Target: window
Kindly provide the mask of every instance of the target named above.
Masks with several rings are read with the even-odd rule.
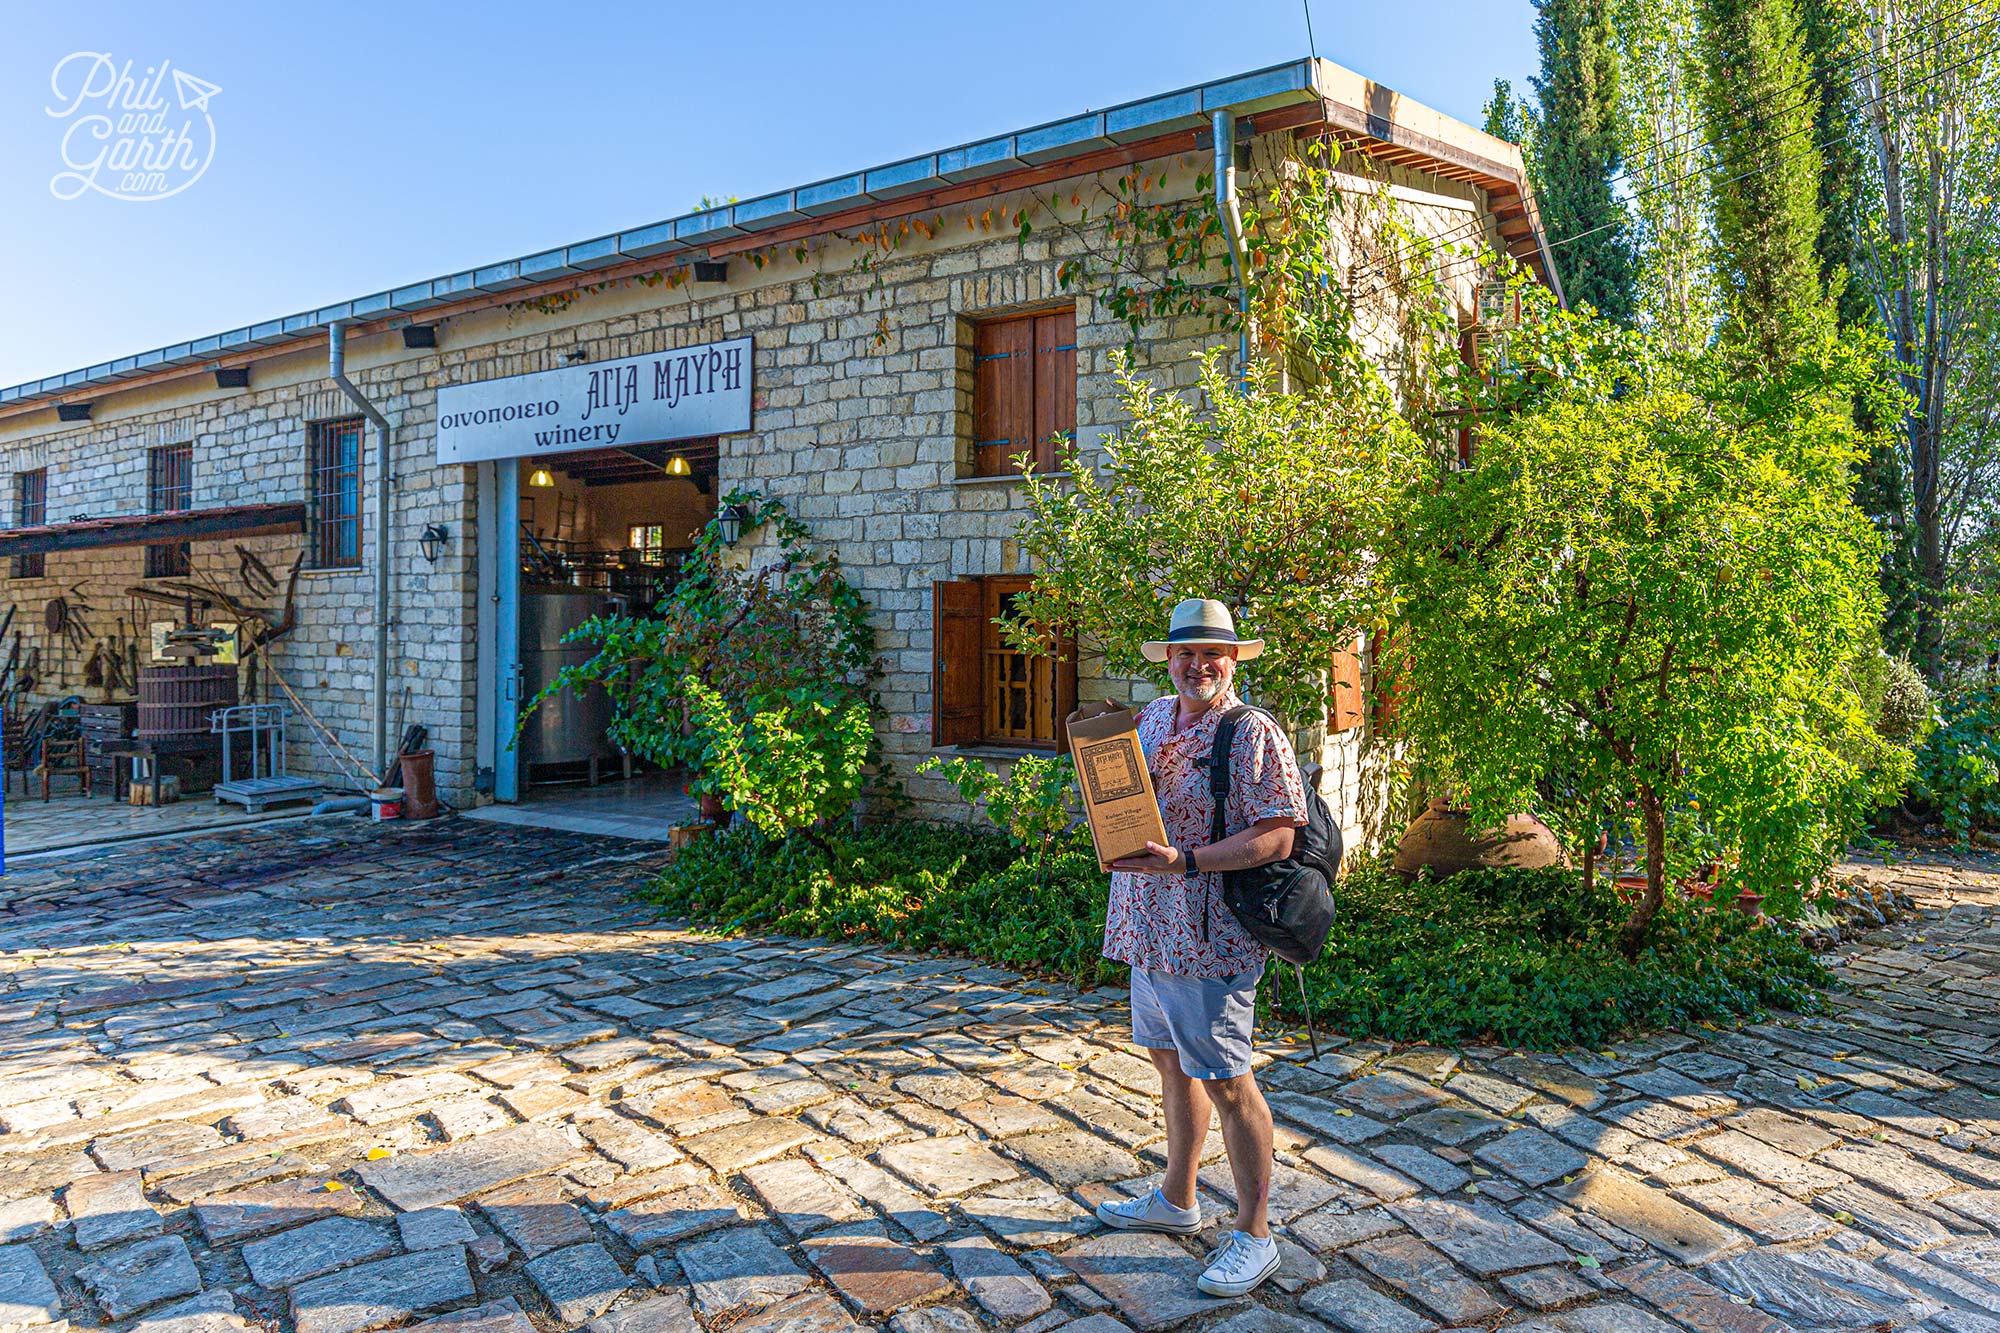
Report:
[[[47,472],[42,468],[16,474],[16,525],[21,527],[38,526],[47,522],[46,502]],[[46,572],[46,558],[44,554],[15,556],[13,570],[15,578],[42,578]]]
[[[633,525],[628,528],[628,547],[638,552],[643,563],[657,565],[665,562],[664,525]]]
[[[355,568],[360,567],[360,469],[362,422],[358,417],[314,424],[311,429],[309,513],[311,524],[312,567],[322,569]]]
[[[1075,315],[1073,309],[978,322],[974,327],[973,456],[974,476],[999,476],[1015,471],[1014,456],[1027,451],[1039,471],[1051,470],[1058,460],[1054,437],[1074,441],[1076,420]]]
[[[1074,643],[1065,645],[1060,657],[1020,653],[1007,644],[998,623],[1011,613],[1013,601],[1031,585],[1030,578],[997,576],[934,583],[933,742],[939,745],[976,744],[1052,749],[1062,741],[1061,721],[1076,707],[1077,675]]]
[[[184,511],[192,508],[191,443],[184,442],[151,448],[148,454],[148,511],[154,514]],[[145,577],[186,577],[190,571],[190,542],[178,541],[145,546]]]

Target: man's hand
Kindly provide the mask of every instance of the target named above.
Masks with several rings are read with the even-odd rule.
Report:
[[[1177,848],[1147,841],[1147,855],[1123,858],[1112,863],[1111,869],[1125,872],[1155,874],[1188,874],[1184,856]]]

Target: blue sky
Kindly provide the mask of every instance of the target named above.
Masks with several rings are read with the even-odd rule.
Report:
[[[0,48],[0,386],[682,213],[704,195],[743,197],[1304,55],[1308,46],[1301,0],[950,3],[527,4],[380,3],[32,5],[14,0]],[[75,52],[102,52],[141,71],[164,60],[216,86],[209,168],[182,193],[148,202],[52,195],[65,121],[49,115],[56,64]],[[1475,124],[1495,76],[1522,84],[1535,65],[1530,0],[1411,0],[1394,6],[1313,0],[1318,53]]]

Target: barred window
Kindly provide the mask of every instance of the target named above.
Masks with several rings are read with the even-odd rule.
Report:
[[[148,454],[148,511],[155,514],[185,511],[192,507],[192,445],[188,441],[151,448]],[[182,541],[149,544],[145,548],[145,577],[184,577],[190,573],[190,542]]]
[[[43,468],[16,473],[16,525],[21,527],[38,526],[46,523],[47,469]],[[46,556],[40,553],[14,557],[13,575],[20,578],[42,578],[46,572]]]
[[[978,744],[1049,749],[1063,741],[1062,721],[1076,706],[1077,671],[1074,642],[1064,644],[1060,656],[1025,654],[1007,644],[999,623],[1012,615],[1014,601],[1032,585],[1029,577],[992,576],[934,583],[934,744]]]
[[[311,532],[309,547],[313,569],[360,568],[360,481],[363,421],[358,417],[313,424],[311,428],[309,509]]]

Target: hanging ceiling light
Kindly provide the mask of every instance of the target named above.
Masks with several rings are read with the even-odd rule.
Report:
[[[552,488],[555,484],[553,476],[547,468],[538,466],[530,475],[528,482],[531,487],[542,488]]]
[[[668,461],[665,468],[667,475],[678,477],[686,477],[691,475],[691,469],[685,458],[675,454]]]

